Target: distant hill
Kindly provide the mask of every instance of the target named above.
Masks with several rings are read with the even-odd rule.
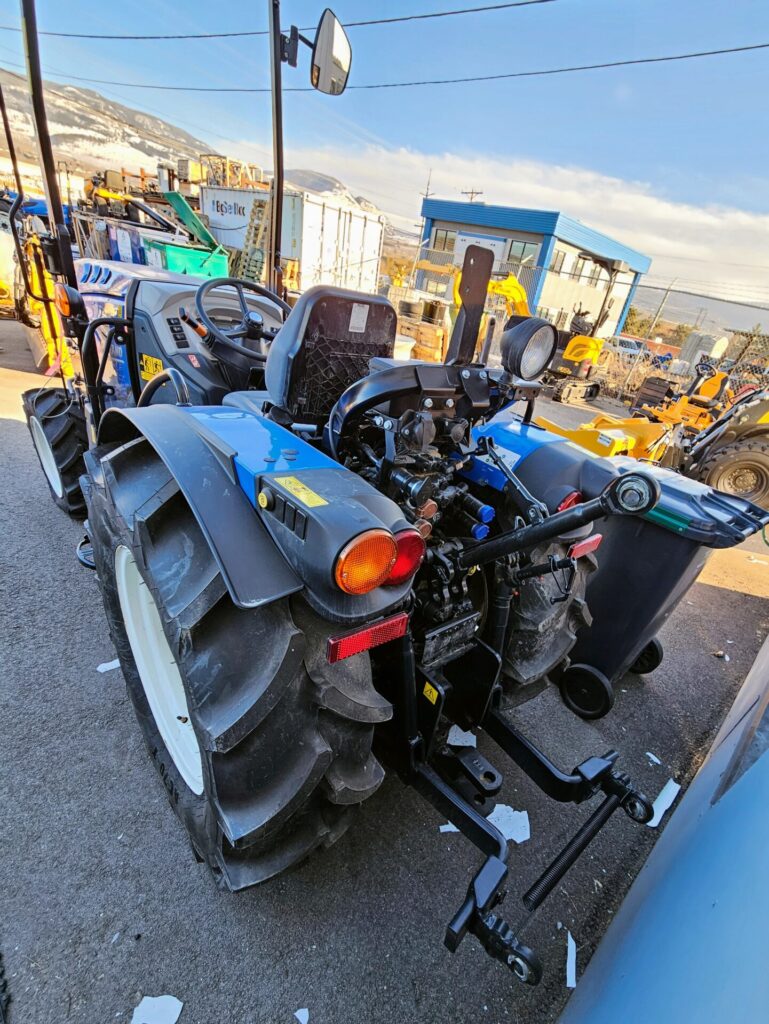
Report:
[[[51,139],[57,159],[66,160],[72,171],[81,173],[108,168],[124,168],[136,173],[141,167],[154,174],[158,160],[176,161],[180,157],[197,159],[201,153],[211,151],[210,145],[164,120],[109,100],[92,90],[46,82],[46,103]],[[37,161],[28,89],[24,76],[0,69],[0,77],[18,155],[21,160]],[[0,132],[0,151],[7,153],[6,141]]]
[[[198,159],[201,153],[211,152],[210,145],[167,121],[107,99],[96,91],[45,81],[46,103],[51,138],[57,160],[64,160],[72,173],[87,174],[108,169],[124,169],[136,173],[141,168],[154,175],[159,160],[175,162],[180,158]],[[18,157],[22,161],[38,163],[27,83],[23,76],[0,68],[0,82],[4,92]],[[357,195],[338,179],[309,169],[294,169],[286,172],[286,184],[299,189],[331,196],[375,214],[381,213],[377,206],[362,196]],[[394,241],[411,240],[409,236],[392,227],[388,220],[387,233]],[[5,141],[0,132],[0,153],[8,153]]]

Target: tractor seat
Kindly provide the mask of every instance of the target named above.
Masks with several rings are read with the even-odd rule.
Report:
[[[696,394],[689,397],[689,404],[705,409],[711,409],[719,404],[720,398],[718,397],[710,397]]]
[[[320,285],[309,289],[300,297],[270,346],[265,369],[265,381],[270,400],[294,421],[323,425],[337,401],[348,387],[369,373],[369,362],[378,357],[391,358],[394,352],[397,318],[393,305],[383,297]]]

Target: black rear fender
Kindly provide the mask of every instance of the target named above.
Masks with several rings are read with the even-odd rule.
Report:
[[[410,582],[398,587],[380,587],[364,595],[347,595],[334,582],[334,564],[339,553],[350,540],[368,529],[385,528],[395,533],[409,525],[396,505],[364,480],[330,460],[316,456],[314,469],[303,467],[304,442],[257,415],[223,410],[230,415],[217,418],[209,407],[205,418],[178,406],[162,405],[108,411],[100,422],[99,446],[112,446],[144,436],[177,483],[213,553],[234,603],[243,608],[255,607],[301,590],[314,609],[325,618],[345,622],[377,618],[402,602],[410,590]],[[276,445],[291,444],[285,469]],[[272,436],[277,431],[281,436],[264,449],[265,432]]]

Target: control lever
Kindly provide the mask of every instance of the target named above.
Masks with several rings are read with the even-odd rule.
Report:
[[[532,495],[495,449],[493,438],[483,435],[478,441],[478,449],[489,458],[505,477],[507,481],[507,487],[520,511],[524,513],[529,522],[539,522],[548,517],[548,510],[546,506]]]
[[[206,339],[209,333],[203,325],[186,311],[185,307],[181,306],[179,308],[179,317],[190,329],[203,339]]]
[[[631,472],[613,479],[599,497],[552,515],[545,520],[512,530],[464,549],[458,557],[458,565],[462,568],[485,564],[572,531],[586,524],[608,515],[642,515],[651,510],[658,503],[661,493],[659,483],[652,477],[640,472]]]

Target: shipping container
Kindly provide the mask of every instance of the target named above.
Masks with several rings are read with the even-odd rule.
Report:
[[[297,260],[299,267],[299,285],[301,292],[316,284],[335,285],[365,292],[374,292],[377,285],[385,225],[384,217],[332,197],[288,189],[285,193],[282,226],[282,256],[284,260]],[[201,214],[205,216],[209,228],[220,244],[235,248],[243,248],[246,230],[254,202],[266,203],[268,196],[266,192],[244,189],[204,186],[200,191]]]

